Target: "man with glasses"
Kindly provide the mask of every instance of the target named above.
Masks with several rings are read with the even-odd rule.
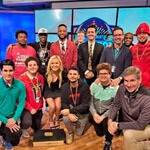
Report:
[[[141,23],[138,27],[136,31],[136,35],[137,37],[138,43],[131,48],[131,50],[133,58],[132,64],[133,66],[137,66],[141,69],[142,73],[142,84],[149,88],[150,88],[150,41],[148,41],[148,38],[150,34],[150,28],[148,24],[146,23]]]
[[[114,43],[110,46],[105,48],[103,52],[101,57],[100,62],[105,62],[109,63],[112,67],[112,71],[111,69],[112,74],[111,78],[113,79],[112,85],[117,85],[121,83],[122,77],[122,73],[124,70],[126,68],[132,65],[132,56],[131,52],[128,47],[127,47],[123,44],[124,34],[123,29],[119,27],[115,27],[113,31],[113,37]]]
[[[115,96],[119,86],[111,86],[111,65],[107,63],[101,63],[97,65],[96,69],[100,83],[98,84],[97,85],[94,81],[91,86],[91,88],[90,86],[92,96],[91,98],[90,111],[92,115],[91,121],[94,126],[96,132],[98,136],[102,136],[105,135],[105,145],[103,150],[111,150],[112,137],[114,137],[108,132],[107,125],[109,109],[113,100]]]

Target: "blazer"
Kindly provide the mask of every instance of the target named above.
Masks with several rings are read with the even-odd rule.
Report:
[[[85,75],[85,71],[88,70],[89,52],[88,54],[88,42],[86,42],[81,44],[80,45],[78,51],[78,65],[80,72],[81,77],[84,77]],[[92,63],[92,71],[95,75],[95,79],[96,77],[96,67],[99,63],[100,58],[103,51],[104,47],[103,45],[96,42],[95,41],[95,45],[93,50]]]
[[[57,41],[53,43],[52,44],[50,50],[50,57],[54,55],[58,55],[61,59],[63,63],[64,68],[68,69],[67,70],[72,66],[77,66],[77,60],[78,58],[77,53],[77,49],[73,42],[69,40],[67,40],[67,44],[66,48],[67,46],[66,51],[64,57],[63,57],[60,46],[59,41]]]

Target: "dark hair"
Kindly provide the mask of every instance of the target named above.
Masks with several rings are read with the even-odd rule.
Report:
[[[0,66],[1,70],[4,68],[2,67],[6,65],[8,66],[12,66],[13,70],[15,70],[15,65],[13,61],[9,59],[8,59],[1,61]]]
[[[25,61],[25,65],[28,66],[28,63],[31,61],[35,61],[39,67],[39,63],[40,65],[38,58],[34,57],[28,57]]]
[[[96,33],[97,29],[97,26],[92,24],[93,25],[89,25],[86,30],[86,31],[90,28],[94,28]]]
[[[96,68],[97,74],[99,74],[99,71],[104,69],[108,71],[110,75],[111,73],[111,65],[108,63],[101,63],[97,65]]]
[[[78,72],[79,74],[79,68],[75,66],[71,66],[68,71],[69,73],[70,70],[74,70]]]
[[[15,34],[16,40],[18,38],[18,34],[23,33],[27,36],[28,36],[28,33],[24,30],[17,30]]]
[[[112,32],[113,36],[115,34],[113,33],[117,30],[121,30],[124,35],[124,33],[123,28],[119,27],[115,27]]]
[[[62,26],[64,26],[66,29],[67,27],[68,26],[64,24],[60,24],[59,23],[58,28]]]

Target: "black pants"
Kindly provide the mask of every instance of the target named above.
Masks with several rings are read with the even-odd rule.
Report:
[[[108,121],[108,118],[106,118],[99,124],[98,124],[94,121],[92,117],[91,118],[90,120],[94,127],[97,135],[100,136],[106,135],[105,136],[105,141],[110,142],[111,143],[113,136],[109,133],[108,128],[108,123],[107,125]]]
[[[2,124],[0,128],[0,136],[1,134],[4,140],[8,140],[13,146],[15,146],[19,143],[21,135],[22,135],[22,132],[20,128],[17,132],[14,132],[12,133],[9,128],[6,127],[5,124]]]
[[[32,115],[28,110],[24,109],[22,114],[21,117],[21,127],[22,129],[26,129],[30,127],[32,127],[32,128],[35,132],[41,128],[41,124],[42,114],[42,110],[39,110],[35,113],[37,114]]]

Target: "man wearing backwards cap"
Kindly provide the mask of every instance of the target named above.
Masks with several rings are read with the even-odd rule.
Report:
[[[150,66],[149,68],[150,64],[150,41],[148,41],[148,37],[150,34],[150,28],[148,24],[146,23],[141,23],[138,27],[136,31],[136,35],[137,37],[138,43],[131,48],[131,50],[133,57],[132,64],[133,66],[137,66],[141,69],[142,73],[142,84],[149,88],[150,88]]]

